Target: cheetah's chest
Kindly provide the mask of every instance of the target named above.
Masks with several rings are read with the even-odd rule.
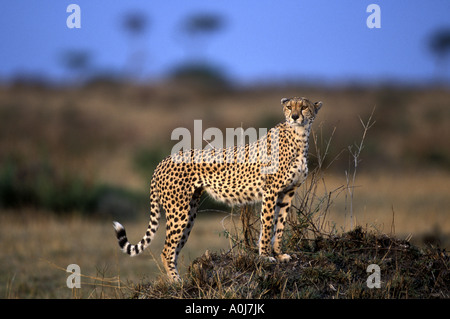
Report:
[[[287,186],[294,186],[294,187],[298,186],[302,183],[303,183],[306,178],[308,173],[307,158],[307,149],[303,149],[303,151],[294,159],[289,171],[290,175],[287,182]]]

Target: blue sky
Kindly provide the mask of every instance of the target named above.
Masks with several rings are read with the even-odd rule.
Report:
[[[161,78],[170,70],[195,55],[221,68],[234,80],[244,83],[275,81],[376,81],[385,80],[423,83],[433,79],[436,70],[435,61],[427,46],[428,36],[439,28],[450,27],[450,0],[417,1],[413,0],[335,0],[329,1],[269,0],[159,0],[155,1],[141,0],[120,1],[116,0],[17,0],[1,2],[0,7],[0,81],[6,81],[19,75],[40,76],[60,81],[70,74],[61,62],[62,52],[75,51],[89,52],[92,69],[120,73],[126,68],[131,52],[141,51],[143,59],[139,64],[139,76],[143,78]],[[182,40],[180,25],[186,18],[197,13],[213,13],[221,16],[225,23],[222,29],[205,40],[203,48],[193,54]],[[120,25],[125,14],[136,11],[146,15],[150,23],[145,33],[133,41]],[[70,3],[77,3],[81,9],[81,29],[69,29],[66,25],[67,14],[66,9]],[[366,9],[373,2],[381,7],[381,29],[369,29],[366,24],[367,14]],[[449,80],[450,65],[446,72]]]

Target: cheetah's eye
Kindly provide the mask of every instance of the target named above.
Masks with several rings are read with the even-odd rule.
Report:
[[[292,106],[291,108],[291,105],[286,105],[286,108],[290,110],[291,110]]]

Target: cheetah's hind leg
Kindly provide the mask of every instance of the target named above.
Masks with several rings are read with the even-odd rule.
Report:
[[[177,267],[177,260],[180,252],[187,241],[195,221],[202,191],[202,189],[196,189],[189,203],[189,211],[186,211],[184,204],[182,201],[175,203],[169,213],[167,214],[166,235],[164,249],[161,256],[164,266],[170,279],[174,281],[181,281]]]

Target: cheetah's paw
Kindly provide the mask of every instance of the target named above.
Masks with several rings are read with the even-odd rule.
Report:
[[[282,263],[286,263],[290,261],[291,260],[291,256],[287,254],[281,254],[276,256],[277,260]]]
[[[261,255],[259,256],[263,259],[262,260],[266,261],[270,263],[276,263],[276,259],[274,257]]]

